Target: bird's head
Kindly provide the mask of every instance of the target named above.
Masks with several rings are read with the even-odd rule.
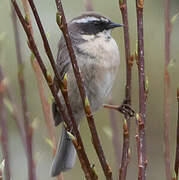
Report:
[[[71,31],[77,33],[81,35],[88,36],[97,36],[102,33],[110,33],[113,28],[124,26],[121,24],[117,24],[111,21],[110,19],[103,16],[99,14],[92,12],[88,12],[83,14],[82,15],[75,18],[70,21],[69,26],[69,27]]]

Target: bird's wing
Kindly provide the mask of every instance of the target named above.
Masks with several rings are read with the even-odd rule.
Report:
[[[63,35],[60,40],[59,45],[57,56],[57,58],[56,62],[58,71],[61,79],[63,79],[63,78],[65,74],[68,70],[70,66],[70,59],[66,44],[64,37]]]
[[[59,74],[61,80],[62,80],[65,74],[66,73],[67,73],[70,67],[71,62],[70,59],[69,54],[67,49],[65,40],[63,36],[62,36],[59,42],[59,44],[56,63],[57,70]],[[53,116],[55,124],[55,126],[58,126],[63,120],[63,119],[60,114],[59,112],[56,104],[55,101],[52,104],[52,108]],[[54,85],[56,89],[57,93],[58,92],[60,87],[59,86],[58,80],[57,79],[55,75],[54,80]]]
[[[59,42],[58,51],[57,55],[56,64],[57,70],[61,80],[62,80],[65,74],[66,73],[67,73],[70,66],[70,62],[71,64],[69,54],[67,49],[65,40],[63,36],[63,34]],[[59,90],[59,86],[58,81],[56,77],[54,77],[54,84],[58,93]]]

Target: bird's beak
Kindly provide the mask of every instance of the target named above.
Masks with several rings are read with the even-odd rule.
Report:
[[[123,27],[124,25],[123,24],[119,24],[112,22],[110,22],[107,27],[107,29],[112,29],[118,27]]]

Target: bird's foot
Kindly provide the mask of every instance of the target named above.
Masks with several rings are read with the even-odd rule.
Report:
[[[131,117],[134,117],[136,113],[132,108],[130,105],[126,104],[125,105],[125,100],[122,105],[118,106],[114,105],[106,104],[103,105],[105,109],[106,108],[113,109],[118,111],[125,115],[127,115]]]

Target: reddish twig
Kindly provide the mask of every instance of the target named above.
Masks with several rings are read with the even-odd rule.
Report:
[[[93,11],[93,9],[92,0],[84,0],[85,8],[87,11]]]
[[[67,126],[66,127],[67,130],[72,130],[71,123],[67,117],[65,112],[64,111],[61,103],[55,88],[53,84],[51,76],[47,73],[46,67],[45,67],[38,50],[32,35],[29,27],[28,20],[25,20],[22,15],[17,4],[15,0],[10,1],[13,3],[15,9],[21,23],[25,31],[29,41],[29,46],[36,58],[39,64],[44,76],[53,95],[56,103],[63,118]],[[73,126],[73,130],[77,138],[79,145],[78,143],[78,148],[76,148],[78,155],[80,152],[81,156],[82,157],[86,159],[80,159],[80,157],[79,157],[82,167],[82,168],[84,171],[87,179],[96,179],[97,177],[96,175],[90,166],[90,164],[85,152],[79,132],[77,127],[75,121],[72,121]]]
[[[175,166],[174,170],[175,168],[176,180],[178,180],[178,176],[179,162],[179,87],[177,90],[177,95],[178,109],[178,113],[177,128],[177,134],[176,139],[177,137],[176,145],[176,149],[175,162]]]
[[[146,111],[146,102],[147,94],[145,78],[144,63],[144,43],[143,24],[143,10],[144,0],[136,0],[137,20],[138,48],[138,64],[137,62],[138,67],[139,85],[139,117],[137,118],[138,120],[138,138],[139,142],[138,149],[138,179],[141,180],[145,180],[146,178],[146,168],[147,164],[146,153],[146,142],[145,131]]]
[[[58,24],[64,36],[69,53],[72,65],[76,79],[77,83],[80,93],[82,99],[83,105],[85,111],[92,137],[92,141],[97,154],[102,167],[105,175],[106,177],[106,179],[112,179],[112,173],[111,169],[108,164],[104,155],[102,148],[96,128],[89,104],[86,107],[85,102],[85,100],[86,102],[88,98],[87,98],[83,82],[78,65],[76,59],[73,48],[72,49],[72,44],[68,30],[66,20],[63,9],[62,5],[61,0],[56,0],[56,3],[59,15],[59,19]]]
[[[3,158],[5,161],[5,169],[4,167],[5,178],[6,180],[10,180],[11,176],[10,171],[9,154],[8,145],[8,134],[7,123],[7,119],[5,117],[5,109],[3,101],[3,98],[6,90],[6,86],[4,82],[4,78],[3,76],[1,66],[0,69],[0,128],[1,132],[0,139],[1,143]]]
[[[19,34],[17,28],[17,22],[15,12],[12,17],[13,23],[14,33],[15,37],[16,49],[17,58],[18,68],[18,79],[20,88],[22,107],[22,109],[24,121],[25,136],[26,142],[26,148],[28,163],[28,168],[29,180],[35,180],[36,178],[35,165],[33,160],[32,147],[32,129],[30,125],[30,121],[28,115],[28,111],[26,95],[26,90],[24,78],[24,66],[20,50]]]
[[[119,4],[122,16],[124,27],[124,37],[125,47],[126,65],[126,80],[125,99],[125,103],[129,105],[131,105],[131,93],[132,89],[131,84],[131,70],[133,61],[132,60],[130,53],[130,41],[129,32],[128,19],[127,4],[127,0],[119,0]],[[119,179],[122,180],[126,179],[127,169],[128,164],[130,160],[129,153],[129,147],[130,143],[129,138],[130,138],[130,134],[129,133],[128,136],[123,135],[124,139],[123,140],[123,144],[122,157],[121,166],[119,172]],[[128,133],[130,132],[130,116],[126,115],[125,114],[125,118],[127,122]]]
[[[165,60],[164,79],[164,118],[164,140],[165,150],[164,154],[165,162],[165,166],[166,180],[170,180],[171,178],[171,173],[170,156],[170,152],[169,133],[170,115],[170,79],[168,71],[168,65],[170,61],[170,41],[171,25],[169,17],[170,1],[171,0],[165,0]]]

